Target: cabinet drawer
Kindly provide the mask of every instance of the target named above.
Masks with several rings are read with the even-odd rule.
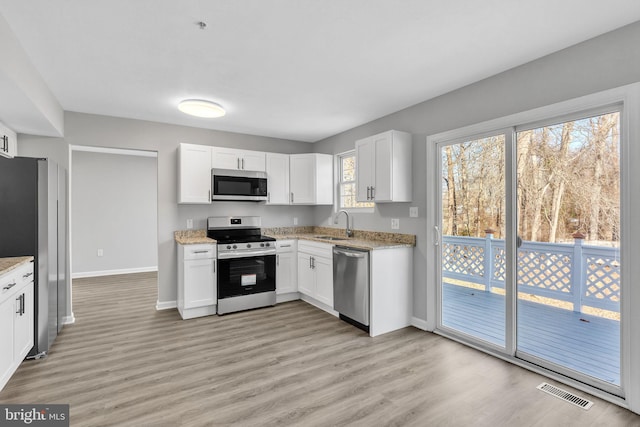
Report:
[[[0,303],[5,301],[15,294],[25,285],[33,281],[33,263],[29,262],[9,272],[0,279]]]
[[[196,245],[184,245],[184,260],[205,259],[216,258],[216,249],[215,245],[211,244],[200,244]]]
[[[332,259],[332,249],[333,245],[330,244],[317,242],[300,240],[298,243],[298,251],[310,254],[315,256],[322,257],[329,259]]]
[[[283,240],[279,241],[276,241],[276,246],[278,254],[279,253],[285,253],[292,252],[296,250],[296,241],[294,240]]]

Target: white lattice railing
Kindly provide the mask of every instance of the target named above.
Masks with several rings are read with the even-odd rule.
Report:
[[[583,306],[599,308],[619,312],[620,296],[620,260],[618,248],[603,247],[583,245],[583,239],[577,237],[573,245],[524,241],[518,250],[518,290],[522,292],[572,302],[574,311],[580,312]],[[483,285],[485,290],[490,292],[492,288],[504,288],[506,267],[504,240],[494,239],[492,233],[487,233],[486,238],[444,236],[442,243],[442,264],[444,277]]]

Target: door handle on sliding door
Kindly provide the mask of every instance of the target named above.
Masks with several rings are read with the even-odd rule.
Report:
[[[439,246],[441,242],[441,239],[440,230],[438,226],[434,226],[434,243],[433,241],[434,246]]]

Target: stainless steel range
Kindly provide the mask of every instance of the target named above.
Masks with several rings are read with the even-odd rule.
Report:
[[[260,234],[261,217],[245,216],[243,217],[208,217],[208,227],[207,235],[217,241],[218,262],[217,283],[218,304],[217,308],[218,314],[223,314],[255,308],[276,305],[276,254],[275,239]]]

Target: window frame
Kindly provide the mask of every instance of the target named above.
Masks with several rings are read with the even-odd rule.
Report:
[[[353,184],[357,192],[357,167],[356,150],[354,149],[339,153],[335,155],[336,167],[336,178],[334,212],[336,213],[341,210],[345,210],[349,213],[373,213],[375,210],[375,203],[371,202],[371,206],[355,207],[344,207],[341,205],[342,199],[342,190],[343,184]],[[342,181],[343,173],[343,160],[350,157],[354,157],[354,181]],[[366,202],[358,202],[361,203],[368,203]]]

